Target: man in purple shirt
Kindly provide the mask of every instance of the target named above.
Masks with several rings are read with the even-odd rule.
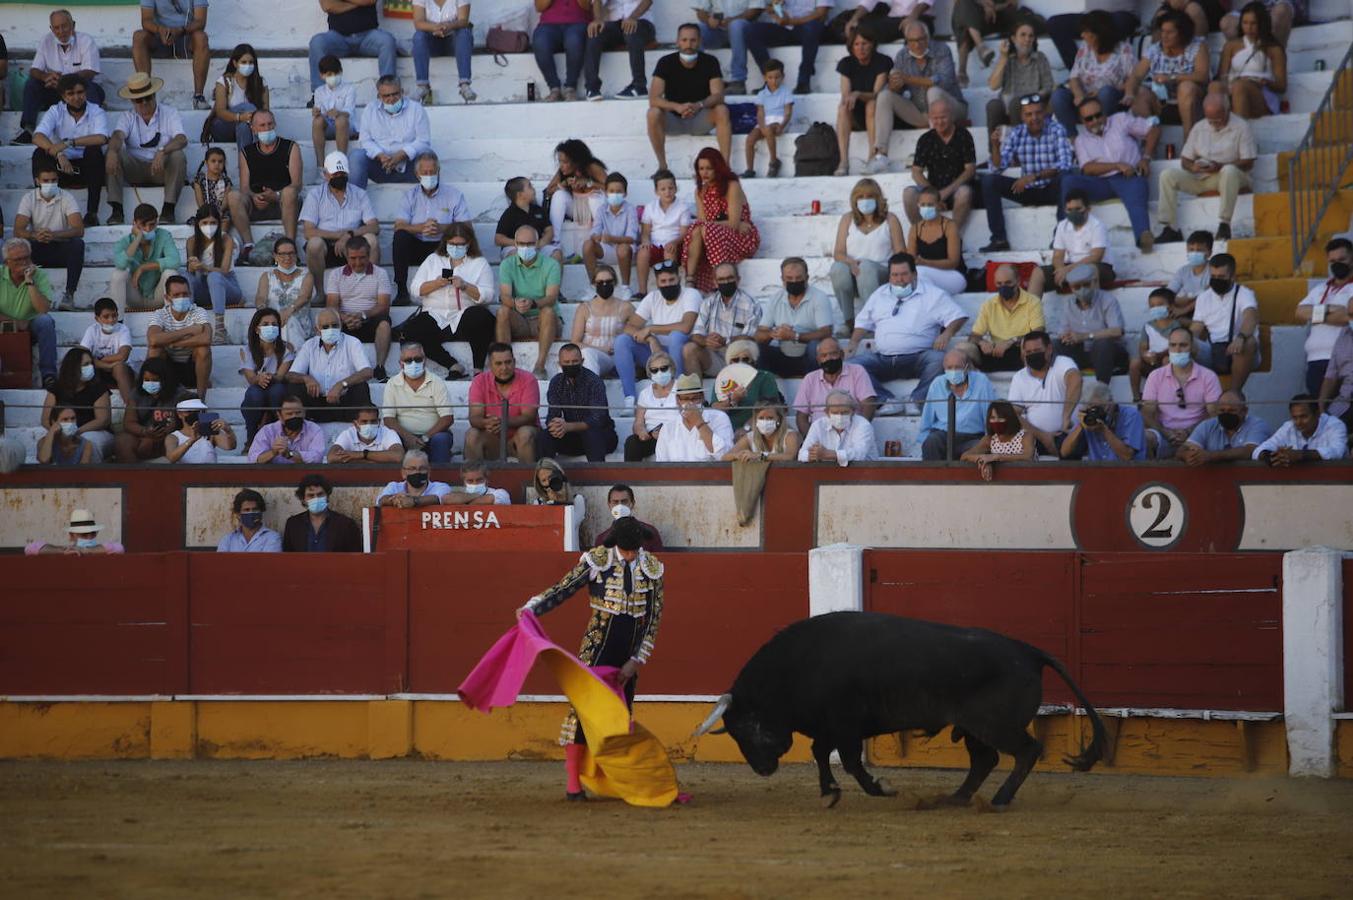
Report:
[[[1142,118],[1125,111],[1110,115],[1095,96],[1087,96],[1078,107],[1083,127],[1077,134],[1073,148],[1081,168],[1080,174],[1065,174],[1061,180],[1061,204],[1064,208],[1068,192],[1079,189],[1087,193],[1092,201],[1102,201],[1118,197],[1127,209],[1138,247],[1150,253],[1154,241],[1148,214],[1148,204],[1150,162],[1162,131],[1156,117]]]
[[[843,350],[836,338],[828,337],[818,342],[816,356],[819,368],[805,375],[795,396],[795,408],[797,429],[801,435],[806,435],[811,423],[825,415],[826,396],[833,391],[843,391],[856,399],[858,414],[869,420],[874,417],[877,404],[877,398],[868,372],[857,363],[845,363]]]
[[[289,396],[282,400],[279,412],[279,420],[261,428],[256,435],[249,449],[248,456],[250,462],[261,464],[273,463],[286,464],[305,463],[316,464],[322,462],[326,443],[323,429],[318,425],[306,420],[304,403],[298,397]]]

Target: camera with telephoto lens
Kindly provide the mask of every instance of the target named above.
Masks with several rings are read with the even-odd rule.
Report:
[[[558,472],[551,474],[548,480],[548,486],[551,491],[557,492],[563,489],[564,485],[564,479]]]
[[[1084,425],[1088,427],[1102,425],[1105,420],[1105,411],[1102,407],[1094,406],[1086,408],[1083,418]]]

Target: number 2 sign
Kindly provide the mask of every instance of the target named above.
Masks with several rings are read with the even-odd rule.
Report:
[[[1127,512],[1128,527],[1138,542],[1151,549],[1166,549],[1178,542],[1187,526],[1187,511],[1183,501],[1174,489],[1160,484],[1151,484],[1140,487],[1131,498]]]

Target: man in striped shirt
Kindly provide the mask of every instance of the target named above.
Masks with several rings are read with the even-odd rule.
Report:
[[[1020,98],[1022,124],[1007,131],[1002,141],[999,158],[992,171],[982,176],[982,193],[992,240],[980,252],[987,253],[1010,250],[1001,200],[1006,197],[1022,205],[1058,205],[1060,198],[1060,181],[1063,173],[1074,169],[1074,155],[1063,125],[1046,115],[1045,99],[1041,95],[1031,94]],[[1022,175],[1017,180],[1001,173],[1017,164],[1021,169]]]

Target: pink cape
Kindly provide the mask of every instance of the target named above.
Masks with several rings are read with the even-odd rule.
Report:
[[[619,797],[632,805],[666,807],[678,798],[675,771],[663,745],[639,723],[632,720],[616,678],[618,670],[613,667],[590,668],[548,639],[535,615],[527,610],[516,625],[495,643],[457,689],[460,699],[471,708],[486,712],[515,703],[527,676],[538,657],[548,667],[575,710],[588,741],[581,779],[588,790],[597,795]]]

